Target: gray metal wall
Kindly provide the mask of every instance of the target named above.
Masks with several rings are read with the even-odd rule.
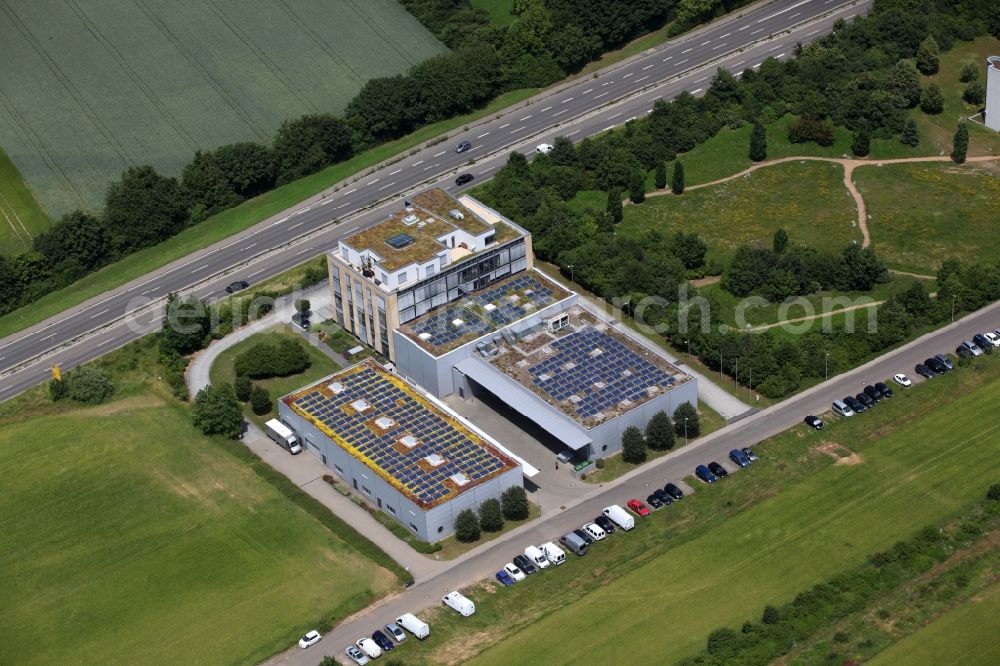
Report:
[[[675,409],[681,404],[688,401],[697,408],[697,381],[692,379],[616,418],[593,428],[589,432],[592,439],[590,459],[603,458],[620,451],[623,433],[629,426],[635,426],[644,432],[646,426],[655,413],[661,410],[672,416]]]

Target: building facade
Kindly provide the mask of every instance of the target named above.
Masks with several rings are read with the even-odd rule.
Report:
[[[996,131],[1000,132],[1000,56],[990,56],[987,61],[986,93],[987,91],[985,110],[985,124],[990,128]]]

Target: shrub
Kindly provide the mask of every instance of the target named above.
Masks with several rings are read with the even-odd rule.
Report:
[[[964,65],[960,74],[960,81],[964,83],[968,83],[979,79],[981,67],[977,64],[971,62]]]
[[[654,450],[667,450],[672,448],[675,443],[675,434],[673,422],[668,414],[663,411],[659,411],[651,418],[646,427],[645,433],[647,445]]]
[[[243,375],[251,379],[259,379],[296,374],[308,368],[310,364],[308,353],[297,340],[285,339],[274,345],[259,343],[241,353],[236,358],[233,365],[237,376]]]
[[[509,520],[523,520],[527,518],[529,514],[529,505],[526,493],[523,487],[519,486],[512,486],[501,493],[501,505],[503,517]]]
[[[68,386],[65,380],[50,379],[48,386],[48,390],[50,398],[53,402],[59,401],[68,396]]]
[[[269,391],[265,388],[258,385],[254,385],[250,393],[250,402],[253,412],[259,416],[267,414],[272,411],[272,403]]]
[[[470,509],[466,509],[459,513],[455,520],[454,524],[456,537],[460,542],[469,543],[479,540],[481,535],[479,522],[474,512]]]
[[[250,398],[253,385],[249,377],[242,375],[236,375],[234,382],[234,389],[237,399],[242,402],[247,402]]]
[[[502,511],[500,503],[497,499],[488,499],[479,507],[479,525],[483,531],[490,532],[499,532],[503,527],[504,523]]]
[[[640,430],[633,426],[629,426],[624,432],[622,438],[622,457],[625,462],[635,464],[639,464],[645,461],[647,457],[646,444],[645,440]]]
[[[984,85],[979,80],[975,80],[968,83],[963,93],[963,98],[966,103],[973,105],[982,105],[985,100],[986,90]]]
[[[603,470],[605,467],[605,460],[602,458],[598,458],[595,462],[595,467],[599,470]]]
[[[683,163],[678,159],[675,163],[673,171],[671,188],[673,194],[678,195],[683,194],[685,187],[685,179]]]
[[[993,501],[1000,501],[1000,483],[995,483],[991,485],[986,494],[986,499]]]
[[[301,313],[307,313],[310,311],[311,305],[310,301],[307,299],[299,299],[294,302],[294,306],[297,311]]]
[[[777,608],[769,604],[764,607],[761,619],[762,623],[770,625],[774,625],[779,623],[781,619],[781,613]]]
[[[87,366],[83,366],[68,374],[65,380],[68,382],[67,395],[76,402],[87,405],[98,405],[108,400],[114,393],[115,387],[111,376],[104,370]]]
[[[944,103],[943,95],[939,87],[935,84],[931,84],[921,92],[920,107],[923,112],[929,114],[937,114],[942,112]]]
[[[791,143],[802,143],[813,142],[826,147],[833,145],[833,127],[831,122],[812,115],[805,115],[790,125],[788,131],[788,138]]]
[[[707,649],[710,654],[715,655],[731,650],[739,640],[738,634],[733,630],[729,628],[720,628],[711,632],[707,640]]]
[[[232,439],[236,439],[242,434],[243,422],[243,416],[232,386],[228,384],[223,384],[218,387],[211,386],[201,389],[195,397],[192,415],[195,426],[206,435],[218,435]]]

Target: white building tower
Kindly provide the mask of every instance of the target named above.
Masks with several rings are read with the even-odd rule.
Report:
[[[985,124],[990,128],[996,131],[1000,132],[1000,56],[991,56],[987,58],[987,77],[986,88],[987,90],[985,112]]]

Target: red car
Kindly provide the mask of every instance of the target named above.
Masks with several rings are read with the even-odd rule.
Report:
[[[649,508],[642,502],[636,499],[631,499],[627,501],[627,507],[641,517],[648,516],[651,512]]]

